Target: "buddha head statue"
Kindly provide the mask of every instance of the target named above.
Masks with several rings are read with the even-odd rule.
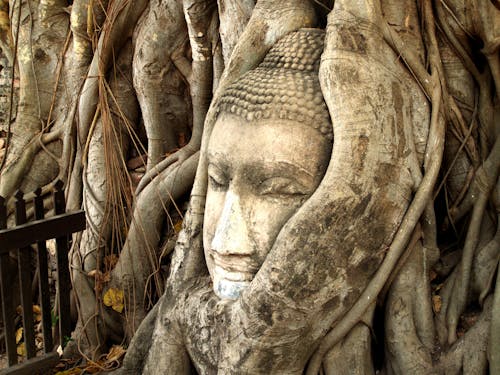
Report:
[[[323,48],[324,32],[316,29],[303,29],[288,35],[275,44],[261,64],[227,87],[221,97],[217,109],[217,118],[209,142],[207,152],[209,178],[203,228],[203,245],[207,264],[213,284],[214,292],[221,298],[235,299],[248,286],[263,263],[282,227],[318,187],[329,163],[333,140],[333,135],[330,116],[322,95],[318,78],[319,63]]]

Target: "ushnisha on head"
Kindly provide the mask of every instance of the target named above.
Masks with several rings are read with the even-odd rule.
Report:
[[[226,89],[221,98],[218,108],[218,114],[231,114],[249,122],[272,119],[288,120],[301,123],[315,128],[327,138],[333,140],[332,126],[328,110],[321,91],[318,75],[320,60],[323,49],[324,31],[317,29],[304,29],[287,35],[275,44],[268,53],[262,63],[255,69],[250,71]]]
[[[217,109],[218,115],[209,143],[207,154],[209,181],[204,219],[203,240],[206,260],[214,286],[215,293],[221,298],[235,299],[250,283],[264,261],[282,227],[316,189],[325,173],[330,157],[333,140],[332,124],[322,95],[318,78],[319,63],[323,47],[324,32],[316,29],[303,29],[285,36],[273,46],[262,63],[228,87],[222,96]]]

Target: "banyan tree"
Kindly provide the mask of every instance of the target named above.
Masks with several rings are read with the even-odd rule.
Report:
[[[498,267],[500,258],[500,125],[500,3],[496,0],[150,0],[27,0],[0,2],[3,16],[1,49],[13,68],[12,80],[19,79],[19,91],[12,94],[5,125],[0,178],[0,196],[11,197],[19,188],[28,193],[40,186],[45,194],[59,178],[65,182],[68,210],[85,209],[88,229],[73,238],[70,260],[75,329],[63,355],[93,361],[119,343],[128,348],[120,374],[173,374],[467,374],[500,373],[500,300]]]

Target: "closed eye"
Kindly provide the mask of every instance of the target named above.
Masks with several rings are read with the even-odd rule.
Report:
[[[226,191],[228,187],[229,183],[228,179],[222,171],[218,168],[213,165],[209,165],[208,170],[209,184],[212,189],[216,191]]]
[[[290,197],[295,196],[302,197],[310,193],[308,189],[295,179],[284,177],[272,177],[265,180],[259,184],[258,190],[261,195],[280,196],[286,196]]]

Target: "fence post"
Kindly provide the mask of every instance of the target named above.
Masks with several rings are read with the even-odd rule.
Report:
[[[37,262],[39,273],[39,287],[40,301],[42,316],[42,323],[44,343],[44,352],[47,353],[51,352],[53,348],[52,329],[52,323],[50,299],[50,294],[48,278],[48,266],[46,242],[42,241],[37,243]],[[44,219],[44,211],[43,198],[41,195],[43,189],[39,188],[34,191],[35,196],[33,200],[35,215],[35,220],[40,220]]]
[[[11,302],[13,289],[9,283],[11,282],[10,278],[11,272],[10,261],[10,257],[9,253],[2,253],[0,256],[0,275],[1,273],[0,285],[2,296],[2,306],[5,340],[9,366],[15,365],[17,362],[17,353],[15,335],[14,314],[14,310]],[[7,217],[6,200],[0,196],[0,229],[6,229],[7,225]]]
[[[61,342],[61,347],[65,346],[65,340],[70,337],[71,333],[70,302],[70,294],[71,282],[69,272],[68,249],[69,245],[68,240],[68,235],[64,235],[64,236],[56,238],[57,260],[57,265],[59,300],[59,322]],[[55,214],[57,215],[65,213],[66,206],[62,180],[58,180],[55,185],[54,198],[54,204]]]
[[[21,300],[24,334],[24,340],[27,358],[33,358],[36,354],[34,329],[33,314],[32,290],[31,263],[31,254],[32,250],[30,246],[18,249],[18,260],[21,295]],[[26,214],[26,207],[24,199],[24,194],[20,189],[15,195],[16,199],[15,208],[16,225],[21,225],[27,223]]]

